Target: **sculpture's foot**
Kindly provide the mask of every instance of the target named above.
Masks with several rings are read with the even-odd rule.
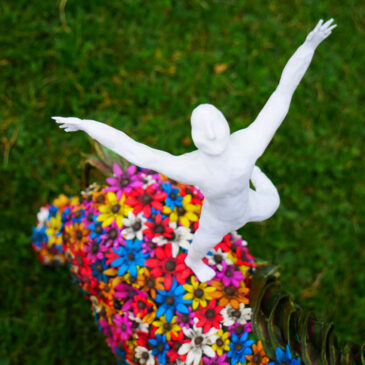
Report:
[[[185,261],[186,265],[191,268],[194,273],[197,277],[200,282],[205,282],[210,280],[213,279],[216,274],[214,270],[203,262],[202,260],[192,260],[188,255],[185,259]]]

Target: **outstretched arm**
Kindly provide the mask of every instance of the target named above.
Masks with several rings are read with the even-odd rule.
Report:
[[[84,120],[77,118],[52,117],[66,132],[82,130],[89,134],[92,138],[121,156],[133,164],[145,168],[151,169],[159,172],[174,180],[188,184],[197,184],[196,178],[195,157],[195,152],[184,154],[179,156],[175,156],[166,152],[155,149],[135,141],[123,132],[103,123],[91,120]]]
[[[280,125],[286,116],[288,112],[292,96],[298,85],[302,79],[310,64],[314,53],[320,43],[331,34],[331,30],[337,25],[331,25],[334,19],[330,19],[324,25],[321,19],[316,26],[308,35],[305,41],[296,51],[287,63],[282,73],[279,84],[274,92],[270,97],[254,122],[247,128],[237,132],[240,137],[243,138],[246,145],[248,144],[252,153],[251,157],[255,159],[259,158],[263,153]]]

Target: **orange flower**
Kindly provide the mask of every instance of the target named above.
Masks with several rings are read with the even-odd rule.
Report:
[[[247,297],[249,290],[245,285],[243,281],[240,287],[236,287],[232,285],[224,286],[223,282],[213,281],[212,280],[211,285],[217,289],[209,295],[214,298],[219,300],[219,305],[225,307],[229,303],[233,308],[238,309],[240,303],[248,304],[249,300]]]
[[[150,294],[153,299],[155,299],[157,294],[156,290],[165,290],[165,288],[163,284],[165,278],[161,277],[155,278],[151,276],[149,270],[146,268],[142,268],[141,272],[137,277],[137,279],[135,287],[139,288],[141,290]]]
[[[89,242],[89,229],[85,228],[83,223],[74,223],[76,224],[69,225],[65,225],[64,230],[65,231],[64,236],[64,242],[68,243],[73,246],[76,250],[83,250],[84,246]]]
[[[258,341],[257,345],[255,344],[252,345],[253,353],[253,355],[246,355],[246,359],[247,361],[246,365],[264,365],[268,363],[269,362],[269,358],[267,357],[265,352],[261,341]]]

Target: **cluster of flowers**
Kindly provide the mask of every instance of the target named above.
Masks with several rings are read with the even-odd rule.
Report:
[[[68,262],[76,283],[91,302],[93,311],[99,327],[106,337],[107,342],[121,363],[142,364],[208,364],[245,364],[249,365],[268,364],[270,360],[265,353],[261,342],[254,339],[251,330],[251,309],[249,305],[250,277],[256,266],[244,240],[235,233],[226,235],[205,260],[216,272],[216,276],[207,283],[200,283],[184,261],[194,233],[197,229],[203,197],[197,188],[172,182],[155,172],[130,166],[125,172],[115,163],[113,177],[107,178],[107,186],[92,185],[78,197],[71,198],[61,195],[50,205],[43,207],[38,214],[38,223],[33,232],[33,248],[43,263],[50,264]],[[278,349],[276,362],[297,365],[301,361],[292,358],[289,347],[286,352]]]

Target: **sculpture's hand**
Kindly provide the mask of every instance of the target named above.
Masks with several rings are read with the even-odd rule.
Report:
[[[72,132],[80,130],[84,130],[82,125],[84,121],[78,118],[72,117],[63,118],[65,117],[58,117],[56,116],[51,118],[56,121],[56,123],[60,124],[60,128],[62,128],[67,132]]]
[[[331,25],[334,20],[333,17],[323,24],[323,20],[322,19],[318,22],[316,26],[308,35],[306,39],[305,44],[310,45],[313,49],[317,48],[319,44],[331,34],[332,29],[333,29],[337,26],[336,24],[332,25]]]

